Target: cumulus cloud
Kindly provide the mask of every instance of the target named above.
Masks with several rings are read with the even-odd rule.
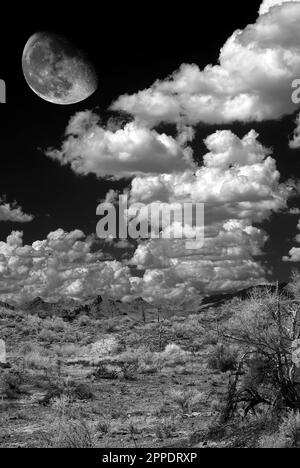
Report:
[[[291,100],[292,82],[300,76],[300,33],[299,29],[300,13],[300,2],[264,2],[261,8],[261,14],[255,24],[249,25],[243,30],[236,30],[221,49],[218,65],[209,65],[202,70],[195,64],[184,64],[171,76],[164,80],[158,80],[149,88],[132,95],[122,95],[111,106],[112,110],[121,111],[131,115],[138,121],[151,126],[164,122],[175,123],[182,122],[193,125],[202,122],[210,124],[222,124],[237,121],[245,122],[279,118],[286,114],[290,114],[296,111],[297,107]],[[269,9],[275,3],[281,6]]]
[[[9,236],[5,242],[0,242],[0,298],[7,300],[23,301],[39,296],[49,300],[58,300],[62,298],[70,297],[81,299],[91,294],[101,293],[105,290],[112,296],[122,296],[130,291],[129,271],[127,267],[116,261],[103,261],[101,252],[91,253],[92,238],[86,238],[82,231],[78,230],[68,233],[59,228],[58,230],[49,234],[45,240],[35,242],[31,245],[23,245],[22,232],[16,231]]]
[[[243,30],[236,30],[221,48],[218,65],[209,65],[202,70],[195,64],[184,64],[170,76],[135,94],[120,96],[111,106],[111,110],[125,113],[134,118],[131,122],[110,121],[104,126],[97,115],[90,111],[78,112],[69,122],[61,148],[48,150],[46,155],[64,165],[69,165],[76,174],[94,174],[99,177],[133,178],[128,193],[131,210],[143,203],[138,215],[141,221],[159,203],[165,203],[166,209],[176,205],[205,203],[205,247],[189,250],[184,239],[159,239],[140,242],[128,263],[105,260],[101,253],[91,251],[91,239],[85,237],[81,231],[66,233],[60,229],[43,240],[23,247],[22,235],[16,232],[0,245],[0,293],[9,295],[17,288],[19,297],[32,297],[38,295],[48,299],[70,296],[77,298],[105,291],[114,297],[141,296],[149,300],[171,299],[178,300],[187,295],[202,294],[239,289],[266,281],[266,269],[263,263],[264,247],[268,237],[259,224],[269,219],[272,213],[287,212],[287,203],[293,192],[292,183],[282,183],[271,151],[260,144],[257,133],[252,130],[241,139],[230,131],[217,131],[204,139],[207,149],[201,168],[195,165],[189,144],[194,138],[194,126],[200,122],[211,124],[227,124],[235,121],[246,122],[278,119],[285,115],[294,113],[298,108],[292,101],[292,82],[300,76],[300,1],[263,0],[257,21]],[[161,122],[176,124],[177,138],[153,129]],[[175,233],[180,227],[171,219],[167,224],[158,224],[163,233]],[[298,117],[294,138],[290,143],[291,148],[300,148],[300,117]],[[294,247],[284,261],[300,261],[300,249]],[[192,216],[184,221],[183,231],[186,236],[194,229]],[[118,193],[110,191],[105,200],[116,204]],[[123,241],[117,246],[128,249],[128,244]],[[138,277],[131,274],[135,269],[140,271]],[[289,213],[298,215],[295,209]],[[300,234],[295,241],[300,243]]]
[[[138,175],[144,175],[160,173],[172,173],[194,167],[191,150],[182,143],[188,141],[187,130],[181,131],[178,141],[171,137],[146,128],[134,122],[128,123],[122,128],[115,126],[101,126],[98,116],[89,111],[78,113],[72,117],[66,130],[66,138],[60,150],[48,150],[46,154],[53,159],[58,161],[63,165],[70,165],[74,172],[78,174],[95,174],[99,177],[112,176],[116,179]]]
[[[204,165],[196,171],[186,171],[180,174],[164,174],[146,178],[136,177],[132,182],[130,197],[132,203],[175,202],[182,202],[205,203],[209,215],[207,219],[212,218],[220,220],[235,218],[240,219],[251,218],[254,222],[259,222],[269,217],[272,211],[276,212],[286,208],[286,203],[291,193],[291,188],[284,184],[280,184],[280,174],[276,167],[276,161],[269,155],[269,151],[257,141],[258,135],[255,131],[250,131],[244,138],[240,139],[230,131],[218,131],[204,140],[210,151],[204,157]]]
[[[136,251],[131,263],[144,270],[146,279],[152,270],[161,272],[160,277],[164,277],[164,281],[174,288],[181,283],[193,287],[203,294],[229,289],[237,289],[265,281],[265,272],[263,267],[252,258],[261,254],[261,250],[267,238],[266,233],[241,221],[232,220],[218,227],[218,232],[216,236],[212,237],[207,236],[204,247],[198,251],[187,251],[184,242],[179,240],[174,241],[162,240],[146,242],[141,244]]]
[[[105,260],[105,255],[98,251],[91,254],[91,248],[93,241],[92,236],[86,237],[82,231],[78,230],[69,233],[59,229],[49,234],[45,240],[35,242],[31,245],[23,245],[23,233],[15,230],[7,238],[5,242],[0,242],[0,299],[21,303],[39,296],[48,301],[57,301],[70,298],[81,300],[87,297],[105,293],[114,298],[121,298],[142,296],[150,300],[157,299],[176,299],[183,298],[188,294],[197,292],[188,284],[181,283],[175,286],[171,281],[165,281],[159,284],[155,285],[157,277],[152,271],[147,271],[143,277],[132,276],[130,269],[126,264],[113,260]]]
[[[201,249],[187,250],[185,240],[175,239],[161,239],[141,242],[133,256],[130,263],[140,270],[145,270],[143,284],[150,295],[147,284],[155,285],[156,295],[161,287],[175,292],[179,289],[186,291],[193,287],[200,294],[209,294],[213,292],[239,289],[266,281],[266,271],[260,260],[263,256],[263,249],[268,237],[265,231],[254,225],[268,219],[272,213],[287,209],[287,202],[291,194],[291,189],[288,185],[280,183],[280,175],[276,168],[276,163],[269,151],[259,143],[257,132],[251,131],[241,139],[229,131],[217,131],[205,140],[209,152],[203,157],[204,165],[195,172],[189,171],[176,175],[159,175],[154,177],[142,178],[137,177],[133,180],[130,192],[130,202],[133,206],[141,201],[149,207],[158,202],[162,202],[170,205],[177,203],[205,203],[205,243]],[[193,220],[184,220],[185,224],[193,225]],[[164,228],[172,229],[172,225]]]
[[[259,14],[262,15],[268,13],[272,7],[273,8],[275,6],[280,6],[284,4],[284,3],[299,2],[299,0],[263,0],[263,1],[260,7]]]
[[[300,247],[293,247],[290,251],[288,255],[283,257],[283,261],[285,262],[300,263]],[[300,234],[297,234],[295,238],[295,242],[298,244],[300,244]],[[297,228],[300,232],[300,222],[299,220],[297,227]]]
[[[138,203],[143,203],[145,210],[160,201],[170,206],[187,203],[205,203],[205,242],[203,247],[189,250],[184,239],[159,239],[140,242],[130,260],[121,262],[107,259],[103,253],[92,248],[94,240],[93,236],[87,237],[79,230],[68,233],[60,229],[49,234],[46,239],[35,242],[31,245],[23,245],[22,232],[13,232],[5,242],[0,242],[0,299],[26,300],[38,296],[48,300],[57,300],[67,297],[81,299],[85,296],[106,293],[113,297],[142,296],[148,300],[172,299],[177,301],[186,296],[210,294],[217,291],[235,290],[265,281],[266,271],[262,262],[264,245],[268,237],[265,231],[259,227],[259,223],[269,218],[272,213],[287,210],[287,202],[292,192],[292,188],[280,182],[280,175],[270,151],[259,143],[257,132],[251,131],[240,139],[230,131],[217,131],[206,138],[207,153],[203,156],[203,166],[196,171],[188,169],[176,174],[161,174],[134,178],[128,191],[130,209]],[[173,219],[161,227],[164,232],[175,232],[178,227]],[[184,233],[194,229],[192,217],[184,220]],[[115,202],[117,193],[110,191],[106,199]],[[140,270],[139,275],[134,276],[135,269]],[[144,216],[142,208],[139,215]],[[121,247],[128,247],[125,242]]]
[[[16,203],[12,204],[10,204],[5,201],[5,197],[0,198],[0,221],[8,221],[18,223],[26,223],[31,221],[35,218],[31,215],[23,213],[22,208],[17,205]]]

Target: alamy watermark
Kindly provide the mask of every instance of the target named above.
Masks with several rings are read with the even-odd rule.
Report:
[[[101,239],[115,239],[126,240],[131,239],[135,240],[140,239],[180,239],[186,241],[186,249],[190,250],[201,249],[204,244],[204,203],[175,203],[171,204],[157,203],[146,205],[142,203],[138,203],[128,206],[128,195],[122,195],[116,204],[104,202],[99,205],[96,212],[97,216],[102,216],[96,227],[97,236]]]
[[[0,104],[2,103],[6,103],[6,84],[4,80],[0,79]]]

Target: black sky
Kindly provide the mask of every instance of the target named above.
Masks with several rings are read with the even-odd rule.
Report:
[[[0,77],[7,82],[7,104],[0,105],[0,194],[6,194],[9,201],[17,200],[25,212],[35,214],[35,221],[22,225],[0,222],[0,240],[4,240],[12,229],[23,230],[25,243],[45,238],[49,232],[61,228],[66,230],[81,229],[87,234],[95,233],[96,221],[95,212],[98,200],[104,197],[110,188],[121,189],[128,185],[128,180],[115,183],[105,180],[97,180],[95,176],[79,177],[68,168],[62,167],[43,155],[43,149],[59,146],[68,121],[77,111],[96,108],[105,120],[111,115],[105,110],[121,94],[132,93],[150,86],[156,79],[165,77],[174,71],[183,63],[195,63],[201,67],[217,61],[220,48],[235,29],[242,28],[256,20],[260,1],[249,2],[209,2],[204,6],[199,2],[160,2],[112,4],[108,7],[98,3],[86,5],[88,12],[84,12],[85,5],[63,3],[64,7],[48,4],[23,8],[15,7],[1,18],[0,43],[1,50]],[[99,76],[99,89],[92,97],[77,105],[59,106],[43,101],[30,90],[24,79],[21,66],[22,51],[29,37],[39,30],[55,31],[70,38],[91,56]],[[300,163],[297,152],[292,152],[288,149],[287,140],[294,127],[292,117],[278,122],[229,126],[241,137],[253,127],[260,133],[260,142],[273,148],[279,169],[284,178],[300,177]],[[275,214],[270,223],[265,223],[266,230],[272,233],[272,239],[266,246],[268,264],[274,269],[274,277],[286,280],[291,266],[280,261],[293,245],[296,228],[295,218],[291,217],[282,222],[282,216]],[[202,140],[214,131],[225,127],[211,127],[200,125],[193,147],[200,160],[205,150]]]

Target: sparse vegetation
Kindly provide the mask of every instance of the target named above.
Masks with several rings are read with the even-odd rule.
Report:
[[[99,319],[96,313],[88,315],[88,309],[72,320],[55,317],[42,318],[17,311],[0,309],[0,320],[4,321],[2,336],[6,338],[10,368],[0,370],[1,416],[5,429],[0,432],[0,445],[9,446],[13,443],[23,446],[70,447],[138,447],[149,446],[158,447],[170,444],[217,447],[299,447],[299,387],[298,354],[300,330],[296,322],[300,292],[300,280],[296,274],[286,294],[266,289],[254,291],[246,300],[237,300],[184,317],[179,314],[163,318],[164,311],[154,312],[152,321],[148,311],[145,324],[142,315],[139,319],[113,315],[111,308],[105,319]]]

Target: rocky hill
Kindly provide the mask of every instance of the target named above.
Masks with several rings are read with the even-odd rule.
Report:
[[[159,318],[169,318],[174,315],[181,316],[186,316],[198,313],[206,309],[220,307],[225,303],[236,298],[244,300],[252,293],[255,288],[251,287],[243,290],[225,294],[220,294],[202,298],[200,296],[188,298],[177,303],[165,302],[155,305],[149,303],[140,297],[136,298],[130,302],[124,302],[103,296],[89,297],[82,302],[72,299],[68,299],[53,303],[44,301],[42,298],[38,297],[31,301],[25,303],[20,307],[0,301],[0,307],[12,310],[22,310],[32,315],[36,315],[41,318],[54,317],[60,317],[67,321],[72,321],[78,317],[85,315],[95,319],[104,319],[127,315],[139,321],[147,321],[156,320]],[[273,285],[260,285],[255,289],[263,289],[267,288],[275,291],[277,286]],[[279,287],[280,293],[288,295],[286,284],[281,284]]]

